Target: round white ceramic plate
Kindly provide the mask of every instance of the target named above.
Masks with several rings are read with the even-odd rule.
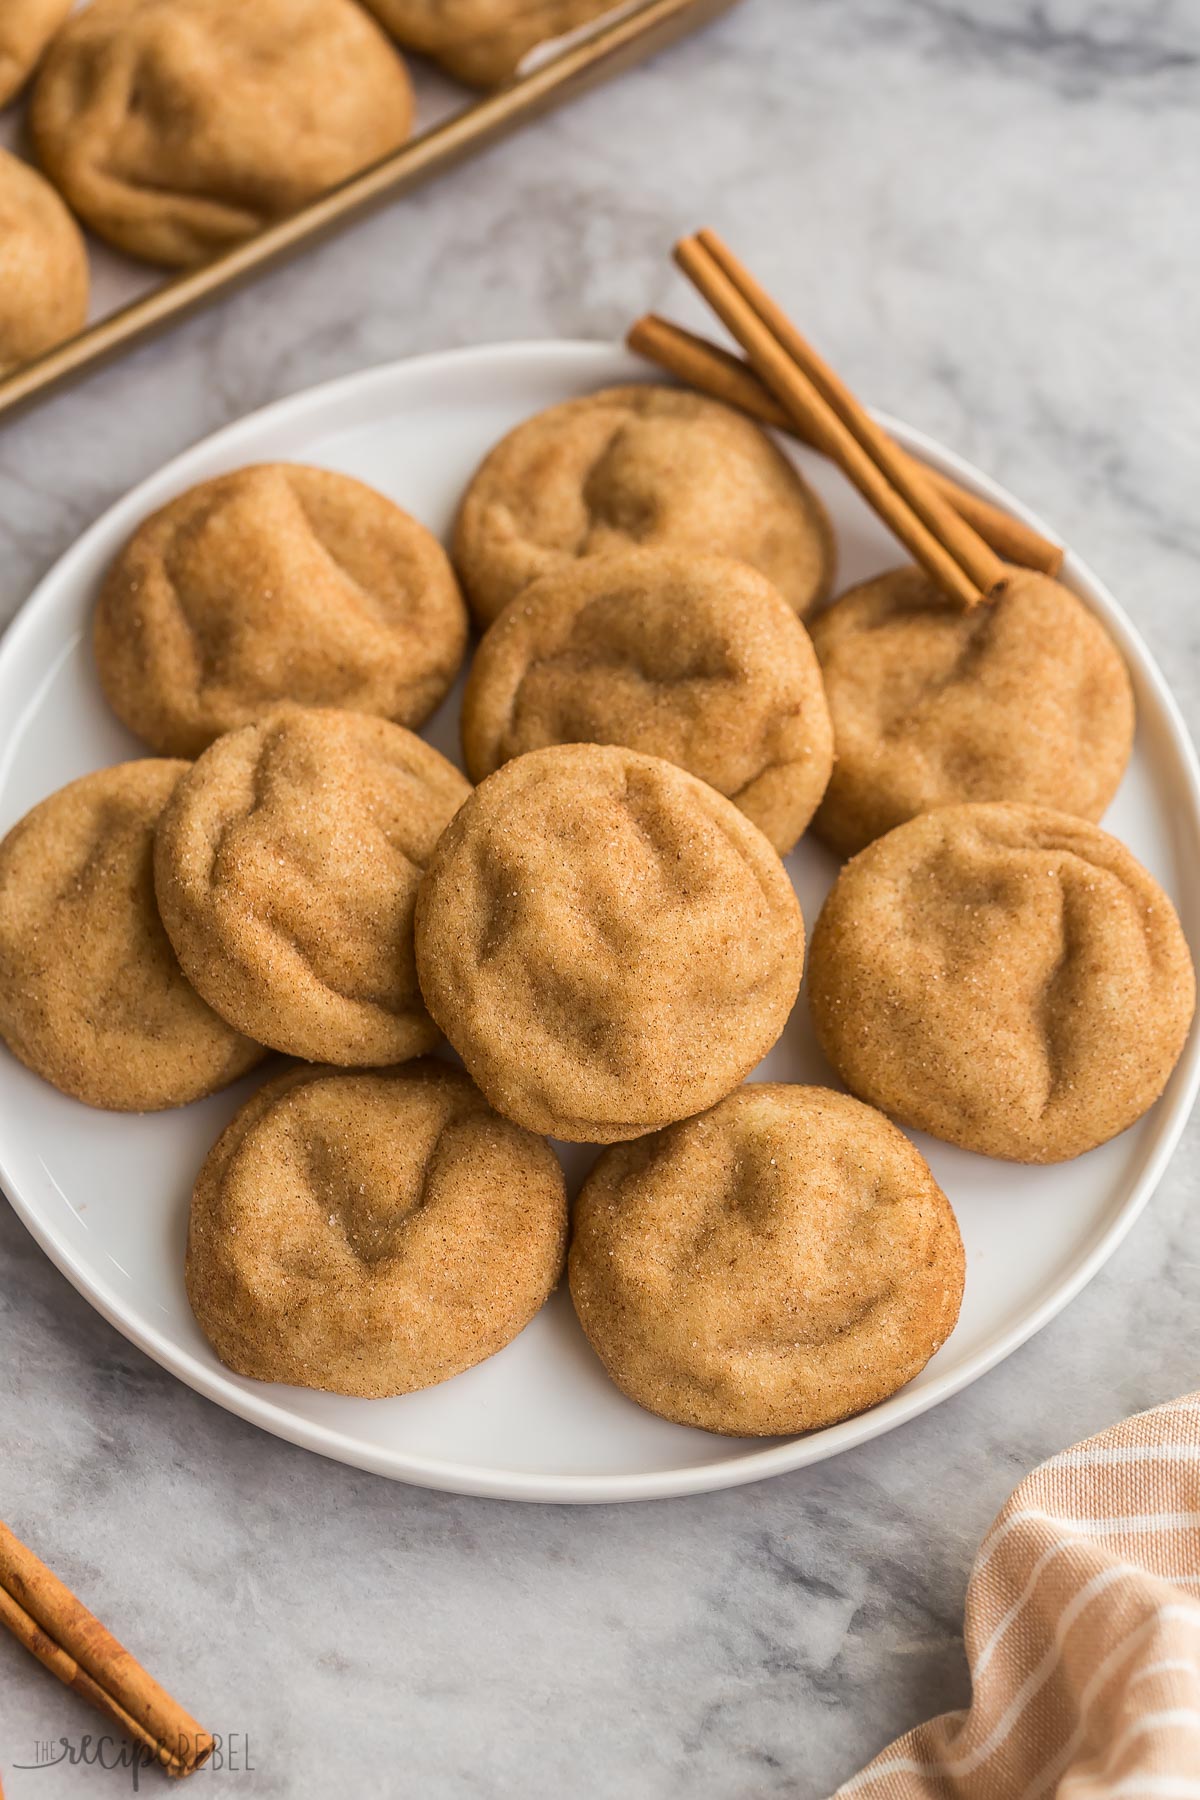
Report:
[[[965,1386],[1010,1353],[1066,1304],[1111,1254],[1153,1191],[1184,1123],[1200,1074],[1194,1037],[1161,1103],[1131,1132],[1069,1166],[1023,1169],[918,1140],[960,1218],[969,1258],[965,1303],[954,1335],[911,1386],[861,1417],[795,1440],[735,1441],[668,1424],[640,1410],[612,1388],[581,1334],[564,1290],[498,1357],[442,1386],[395,1400],[363,1401],[238,1379],[219,1363],[192,1319],[181,1280],[188,1197],[201,1158],[255,1081],[177,1112],[137,1118],[94,1112],[59,1095],[0,1050],[0,1180],[17,1211],[54,1262],[111,1323],[196,1390],[281,1437],[367,1470],[450,1491],[541,1501],[624,1501],[718,1489],[809,1464],[891,1429]],[[104,705],[91,666],[87,624],[98,581],[111,556],[143,515],[195,481],[256,459],[301,459],[354,474],[386,492],[440,533],[448,530],[459,493],[482,455],[510,426],[546,405],[609,383],[646,378],[646,368],[612,347],[552,342],[447,353],[370,371],[294,397],[235,424],[183,455],[112,508],[52,570],[0,644],[0,833],[39,799],[76,775],[141,753]],[[1136,686],[1140,721],[1134,758],[1107,822],[1172,893],[1192,943],[1200,943],[1200,773],[1177,707],[1132,625],[1097,580],[1073,557],[1065,577],[1103,619],[1127,656]],[[896,546],[838,476],[813,456],[800,461],[831,507],[838,531],[842,585],[900,561]],[[780,1043],[757,1073],[778,1080],[831,1081],[811,1036],[803,998]],[[803,844],[790,863],[810,926],[836,867],[819,846]],[[898,440],[994,499],[1014,503],[970,468],[892,420]],[[445,753],[456,756],[457,692],[426,733]],[[572,1177],[587,1169],[592,1152],[564,1151]]]

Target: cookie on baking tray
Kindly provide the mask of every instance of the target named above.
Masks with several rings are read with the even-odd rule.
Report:
[[[447,1379],[502,1349],[537,1313],[562,1274],[567,1222],[565,1186],[560,1166],[547,1144],[494,1113],[464,1073],[429,1058],[395,1069],[360,1073],[317,1067],[297,1067],[270,1081],[243,1106],[210,1153],[197,1178],[191,1207],[186,1265],[187,1292],[198,1321],[220,1358],[239,1374],[366,1398],[407,1393]]]
[[[403,46],[433,57],[455,76],[473,86],[485,88],[499,85],[513,75],[528,52],[538,45],[588,24],[613,8],[614,0],[366,0],[369,9]]]
[[[219,735],[256,720],[283,701],[360,710],[415,728],[431,714],[452,684],[466,648],[467,613],[444,549],[428,530],[382,494],[344,474],[287,463],[245,467],[189,488],[142,523],[111,565],[99,597],[94,623],[94,648],[101,684],[118,717],[146,743],[162,753],[197,755]]]
[[[1158,1099],[1181,1053],[1194,1010],[1195,984],[1191,959],[1174,907],[1157,883],[1119,841],[1084,820],[1039,807],[974,803],[931,811],[891,831],[847,864],[823,907],[811,945],[808,992],[817,1035],[832,1065],[850,1090],[902,1122],[984,1155],[1050,1164],[1078,1156],[1128,1128]]]
[[[536,578],[571,566],[577,559],[638,547],[726,555],[748,563],[772,581],[795,612],[804,616],[829,591],[834,563],[834,536],[825,508],[762,428],[729,407],[687,391],[648,384],[613,388],[553,406],[520,425],[489,452],[462,500],[454,538],[454,557],[475,617],[486,626]]]
[[[32,166],[0,149],[0,377],[79,331],[86,321],[89,290],[89,270],[83,238],[74,220],[50,184]]]
[[[569,1266],[572,1298],[584,1330],[615,1384],[640,1405],[672,1421],[732,1435],[777,1435],[818,1429],[872,1406],[912,1380],[954,1329],[964,1288],[964,1252],[954,1213],[917,1149],[878,1112],[854,1099],[819,1087],[750,1083],[701,1116],[601,1154],[576,1203]]]
[[[186,981],[158,916],[151,873],[155,824],[188,765],[182,762],[146,760],[116,765],[75,780],[34,807],[0,842],[0,1035],[20,1060],[65,1093],[101,1109],[145,1112],[178,1106],[212,1093],[240,1076],[262,1058],[263,1049],[216,1016]]]
[[[631,1138],[704,1109],[735,1087],[778,1039],[795,1001],[803,963],[804,932],[798,902],[785,870],[765,837],[722,795],[670,763],[621,748],[577,745],[535,751],[509,762],[474,792],[439,842],[420,887],[416,917],[417,969],[428,1009],[494,1107],[530,1129],[568,1140],[605,1142]]]
[[[376,23],[352,0],[93,0],[54,38],[31,92],[30,127],[38,159],[70,205],[94,231],[131,255],[174,267],[201,263],[248,238],[399,146],[409,134],[413,109],[411,85],[403,62]]]
[[[400,726],[359,713],[286,707],[267,719],[221,738],[193,765],[164,813],[157,835],[154,873],[160,911],[179,959],[197,989],[224,1018],[272,1048],[311,1060],[359,1066],[400,1062],[432,1047],[438,1035],[418,993],[413,954],[413,912],[418,881],[442,830],[471,791],[464,777],[434,749]]]
[[[997,596],[968,612],[944,596],[919,569],[901,567],[851,589],[811,623],[834,724],[837,763],[813,829],[839,854],[848,855],[919,812],[958,802],[999,800],[1044,805],[1096,821],[1113,798],[1131,752],[1135,719],[1132,687],[1122,656],[1103,627],[1068,588],[1042,574],[1015,569]]]
[[[677,763],[735,802],[783,855],[792,849],[815,812],[832,767],[832,731],[817,660],[804,627],[767,579],[743,563],[676,552],[635,552],[578,562],[531,585],[488,629],[473,661],[463,702],[462,735],[468,771],[479,782],[517,754],[557,744],[591,742],[623,745]]]
[[[5,0],[0,12],[0,107],[4,105],[18,93],[35,68],[49,41],[71,12],[75,0]]]

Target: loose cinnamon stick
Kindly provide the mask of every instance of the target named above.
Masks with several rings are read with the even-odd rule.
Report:
[[[905,469],[896,449],[743,267],[712,234],[685,239],[675,247],[676,260],[741,345],[759,378],[802,428],[813,433],[821,450],[835,460],[887,525],[944,591],[969,609],[1002,583],[1007,568],[983,541],[934,491],[912,465]]]
[[[112,1721],[122,1732],[156,1753],[156,1747],[148,1739],[142,1728],[111,1699],[61,1647],[52,1641],[32,1617],[24,1611],[4,1588],[0,1586],[0,1622],[64,1685],[71,1688]]]
[[[746,361],[706,339],[653,313],[638,319],[627,334],[628,347],[693,388],[817,448],[812,439],[766,389]],[[1004,560],[1056,577],[1061,570],[1064,554],[1062,547],[928,464],[918,464],[925,477]],[[918,461],[899,451],[907,461]]]
[[[200,1767],[212,1752],[214,1740],[146,1671],[45,1565],[0,1521],[0,1621],[57,1678],[85,1698],[158,1760],[169,1776],[184,1777]]]

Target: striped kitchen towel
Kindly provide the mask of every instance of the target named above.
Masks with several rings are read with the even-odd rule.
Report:
[[[1200,1800],[1200,1393],[1137,1416],[1050,1460],[1021,1483],[998,1516],[981,1546],[967,1591],[964,1638],[974,1686],[970,1710],[946,1714],[906,1734],[839,1790],[835,1800],[1160,1800]]]

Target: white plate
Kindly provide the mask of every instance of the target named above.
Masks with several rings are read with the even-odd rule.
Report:
[[[254,1082],[181,1111],[139,1118],[93,1112],[59,1095],[0,1050],[0,1177],[17,1212],[60,1269],[106,1318],[163,1365],[219,1404],[287,1439],[367,1470],[450,1491],[542,1501],[625,1501],[718,1489],[812,1463],[890,1429],[965,1386],[1020,1345],[1073,1297],[1113,1251],[1149,1197],[1181,1132],[1200,1074],[1194,1036],[1162,1102],[1133,1130],[1075,1163],[1051,1169],[1020,1169],[918,1139],[958,1213],[969,1257],[965,1305],[955,1334],[911,1386],[863,1416],[803,1438],[765,1442],[727,1439],[664,1423],[632,1405],[609,1384],[578,1328],[564,1291],[500,1356],[442,1386],[397,1400],[361,1401],[239,1379],[221,1366],[197,1328],[185,1299],[182,1264],[189,1190],[199,1161]],[[444,533],[461,489],[482,454],[514,423],[561,398],[646,374],[645,366],[606,346],[550,342],[430,356],[341,380],[277,404],[220,432],[141,485],[94,525],[49,574],[0,645],[0,833],[46,793],[79,774],[141,752],[104,707],[91,667],[87,628],[97,580],[116,549],[143,515],[197,480],[257,459],[303,459],[363,477]],[[1140,718],[1134,758],[1107,821],[1173,895],[1192,943],[1200,943],[1200,773],[1180,715],[1145,647],[1111,597],[1075,557],[1065,577],[1105,621],[1132,667]],[[838,476],[815,458],[800,460],[831,506],[838,529],[843,584],[899,561],[896,547]],[[803,1002],[759,1074],[786,1080],[831,1080],[812,1040]],[[820,847],[805,844],[790,862],[810,927],[835,867]],[[899,440],[990,497],[1012,505],[999,489],[910,430],[888,421]],[[445,753],[456,754],[456,694],[427,734]],[[567,1152],[572,1173],[587,1168],[590,1152]]]

